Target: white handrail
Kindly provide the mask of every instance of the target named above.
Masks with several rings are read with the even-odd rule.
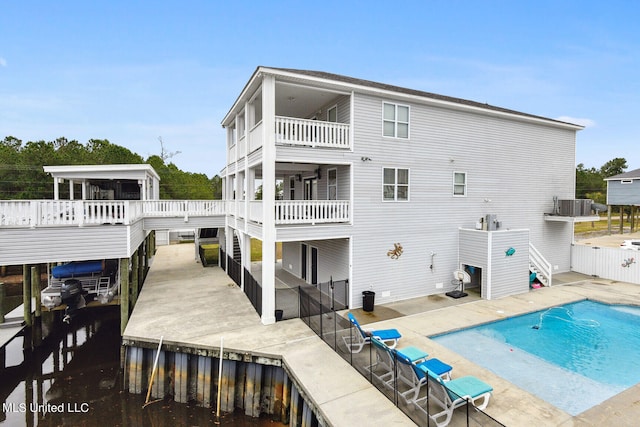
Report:
[[[552,286],[552,274],[553,268],[550,262],[548,262],[535,246],[529,241],[529,259],[533,266],[548,280],[547,286]]]
[[[350,221],[350,204],[348,200],[284,200],[275,202],[275,220],[276,224],[305,224],[328,223],[346,222]]]
[[[226,215],[225,202],[220,200],[165,200],[143,201],[101,200],[13,200],[9,201],[0,201],[0,227],[33,227],[70,225],[81,226],[86,225],[119,224],[129,225],[135,221],[144,217],[180,217]]]
[[[278,116],[276,116],[275,129],[276,127],[276,143],[285,144],[302,145],[314,147],[341,148],[350,148],[349,128],[349,124]]]

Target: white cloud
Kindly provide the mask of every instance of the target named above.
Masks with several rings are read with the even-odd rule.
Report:
[[[0,58],[0,67],[7,67],[7,62],[5,58],[1,57]]]
[[[590,119],[584,118],[576,118],[568,116],[561,116],[556,118],[556,120],[583,126],[586,128],[594,127],[596,126],[596,122]]]

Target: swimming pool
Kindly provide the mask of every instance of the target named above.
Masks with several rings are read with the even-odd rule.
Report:
[[[430,338],[572,415],[576,415],[640,382],[640,307],[602,304],[591,300],[574,303]]]

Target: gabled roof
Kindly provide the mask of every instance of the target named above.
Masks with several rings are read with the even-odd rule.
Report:
[[[640,179],[640,169],[637,169],[630,171],[620,174],[606,178],[605,179],[606,181],[613,180],[634,179]]]
[[[423,98],[446,104],[455,105],[489,111],[543,121],[569,127],[579,131],[585,127],[575,124],[556,120],[541,116],[525,113],[488,104],[459,98],[441,95],[429,92],[412,89],[331,73],[320,71],[258,66],[256,70],[242,92],[246,92],[255,78],[263,72],[284,75],[295,75],[308,77],[314,79],[341,83],[345,85],[378,91],[396,93]],[[223,121],[223,124],[235,108],[242,97],[242,93]]]

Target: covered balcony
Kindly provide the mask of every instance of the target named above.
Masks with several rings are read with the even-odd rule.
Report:
[[[278,145],[345,150],[351,149],[351,95],[324,88],[295,85],[284,82],[277,82],[275,88],[275,98],[267,101],[275,103],[275,116],[263,117],[263,95],[260,90],[246,103],[244,109],[238,113],[228,127],[228,163],[231,164],[261,148],[265,140],[263,120],[274,120],[275,143]]]
[[[351,224],[350,180],[350,165],[344,164],[286,163],[279,161],[276,165],[276,199],[273,205],[275,226],[334,224]],[[227,194],[232,195],[227,213],[238,219],[245,218],[256,224],[262,224],[264,204],[262,200],[262,190],[263,180],[261,165],[250,169],[246,175],[242,172],[229,177]]]

